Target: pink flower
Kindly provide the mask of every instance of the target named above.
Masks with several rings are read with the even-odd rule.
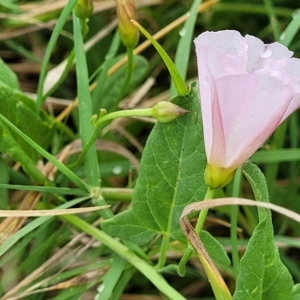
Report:
[[[240,166],[258,149],[280,124],[294,111],[300,106],[300,60],[292,57],[293,53],[280,43],[265,44],[256,37],[247,35],[243,38],[238,31],[227,30],[216,32],[206,32],[200,35],[195,41],[198,65],[199,79],[205,146],[208,163],[205,176],[206,182],[212,187],[221,187],[227,184],[232,178],[236,169]]]

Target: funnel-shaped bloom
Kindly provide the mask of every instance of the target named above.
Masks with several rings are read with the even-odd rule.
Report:
[[[278,126],[282,122],[300,105],[300,60],[292,57],[293,53],[280,43],[265,44],[256,37],[247,35],[243,38],[238,31],[227,30],[218,32],[206,32],[202,34],[195,40],[199,75],[199,82],[203,123],[206,154],[208,162],[205,175],[206,183],[215,188],[224,186],[231,180],[236,169],[240,166],[259,148]]]

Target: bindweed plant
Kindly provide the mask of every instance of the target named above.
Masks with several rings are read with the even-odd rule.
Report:
[[[238,2],[233,3],[193,0],[179,6],[172,1],[136,1],[129,0],[93,2],[89,0],[71,0],[50,10],[49,4],[36,4],[39,10],[26,11],[20,4],[0,2],[0,7],[7,19],[0,37],[6,49],[1,55],[16,53],[40,67],[35,92],[29,93],[17,69],[18,79],[8,58],[0,61],[0,148],[1,152],[0,197],[0,237],[1,299],[183,299],[300,300],[298,248],[299,222],[299,140],[297,110],[300,105],[300,68],[298,35],[300,24],[300,14],[293,3],[284,8],[269,0],[261,4]],[[48,23],[55,24],[41,58],[30,52],[22,36]],[[230,14],[251,14],[242,23]],[[260,20],[260,15],[265,19],[252,30],[253,20]],[[46,39],[42,33],[33,36],[41,41]],[[149,34],[157,27],[165,27],[155,34]],[[170,55],[174,48],[177,52],[173,60]],[[113,14],[118,20],[109,22]],[[71,94],[70,81],[75,87]]]

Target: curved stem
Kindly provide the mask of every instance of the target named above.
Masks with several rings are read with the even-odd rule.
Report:
[[[101,124],[109,120],[111,120],[117,118],[123,117],[140,116],[152,116],[152,108],[148,108],[144,109],[136,109],[117,111],[113,112],[108,114],[101,117],[95,122],[95,126],[98,128],[99,128]]]
[[[75,167],[76,166],[80,164],[83,160],[86,154],[89,150],[96,140],[101,129],[101,125],[105,122],[117,118],[123,117],[140,116],[152,116],[152,108],[146,108],[144,109],[136,109],[128,110],[116,111],[100,117],[94,124],[96,128],[93,134],[90,139],[86,144],[84,148],[77,161],[69,166],[69,168]]]

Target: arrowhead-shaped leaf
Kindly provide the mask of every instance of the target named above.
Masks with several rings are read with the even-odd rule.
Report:
[[[288,271],[281,261],[278,250],[274,242],[271,214],[268,209],[259,209],[259,222],[248,244],[247,249],[240,263],[240,272],[237,281],[237,285],[235,293],[233,297],[234,300],[255,300],[259,299],[286,300],[291,299],[293,283],[292,278]],[[255,195],[256,200],[264,201],[268,201],[268,195],[266,183],[264,176],[256,166],[248,162],[244,167],[244,173],[250,183]]]
[[[149,137],[142,157],[140,173],[133,195],[132,208],[102,223],[103,229],[109,234],[141,244],[146,243],[157,234],[174,238],[182,238],[182,234],[179,226],[179,218],[184,206],[193,201],[203,199],[206,191],[203,176],[206,163],[203,141],[199,99],[197,84],[193,83],[187,96],[175,97],[172,102],[192,112],[169,123],[156,123]]]

